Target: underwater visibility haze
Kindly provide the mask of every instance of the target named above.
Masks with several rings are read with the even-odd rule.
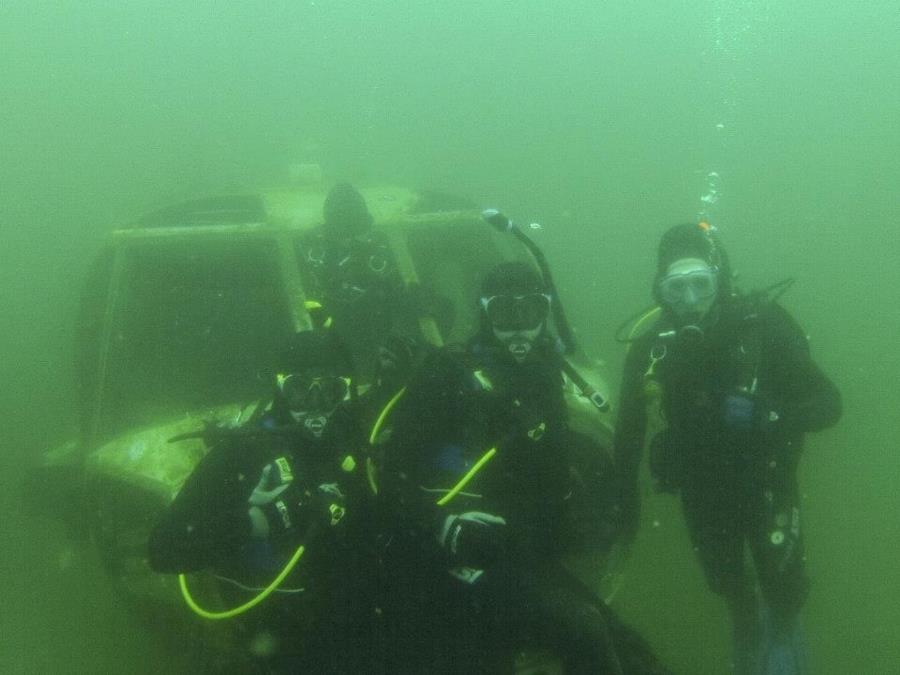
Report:
[[[150,210],[196,196],[280,184],[294,163],[318,163],[326,183],[392,184],[463,196],[483,207],[498,207],[523,224],[545,251],[579,339],[616,385],[625,351],[612,337],[622,320],[649,303],[658,237],[671,224],[705,218],[718,227],[743,289],[760,288],[790,276],[798,280],[782,301],[809,333],[814,357],[843,391],[845,410],[838,427],[810,436],[800,469],[811,594],[803,614],[812,673],[900,673],[900,426],[900,352],[897,348],[900,241],[900,10],[896,1],[651,0],[611,3],[582,0],[469,1],[321,0],[254,2],[6,2],[0,3],[0,361],[0,407],[5,426],[0,438],[0,576],[0,669],[4,672],[193,672],[196,656],[161,639],[128,609],[109,582],[96,551],[75,528],[24,507],[55,502],[54,487],[25,482],[26,473],[44,451],[76,438],[75,321],[81,290],[106,233]],[[724,604],[707,589],[685,531],[677,498],[647,493],[640,534],[613,607],[642,632],[677,674],[727,673],[731,641]]]

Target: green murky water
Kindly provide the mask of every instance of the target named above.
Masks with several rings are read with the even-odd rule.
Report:
[[[105,231],[147,208],[198,193],[273,180],[293,161],[318,161],[328,179],[407,184],[458,193],[544,225],[534,235],[545,247],[585,347],[607,361],[614,381],[624,353],[611,337],[616,324],[648,300],[654,245],[664,226],[706,213],[717,223],[745,288],[792,276],[800,280],[784,301],[811,334],[814,355],[844,390],[846,409],[841,425],[812,439],[802,466],[812,593],[805,616],[814,673],[900,673],[900,572],[896,563],[900,533],[896,412],[900,403],[899,315],[897,311],[900,156],[900,8],[891,0],[860,3],[711,0],[603,3],[583,1],[459,2],[360,0],[244,2],[7,2],[0,4],[0,365],[2,539],[0,625],[0,668],[5,672],[152,672],[164,663],[173,673],[189,669],[188,659],[146,633],[116,600],[91,549],[71,548],[60,525],[23,515],[21,485],[24,468],[40,451],[73,435],[72,346],[78,290]],[[618,605],[679,673],[722,673],[727,665],[728,637],[723,606],[706,590],[683,531],[676,501],[654,496]]]

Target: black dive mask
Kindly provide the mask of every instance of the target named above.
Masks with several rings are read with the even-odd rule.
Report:
[[[695,325],[702,326],[716,302],[719,289],[718,270],[704,260],[697,258],[683,258],[672,263],[669,267],[667,273],[656,282],[656,292],[658,301],[677,319],[677,323],[682,326]]]
[[[521,332],[539,329],[546,320],[549,314],[551,305],[551,295],[542,293],[531,293],[522,295],[496,295],[481,298],[481,304],[494,331],[509,332]]]
[[[279,374],[276,381],[278,389],[291,417],[315,438],[321,438],[330,417],[341,403],[350,399],[352,383],[350,378],[337,376],[313,376],[298,374]]]

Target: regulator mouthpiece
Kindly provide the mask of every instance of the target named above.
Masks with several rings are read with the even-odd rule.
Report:
[[[510,232],[513,230],[514,226],[513,222],[506,216],[498,210],[493,208],[484,210],[481,215],[485,222],[489,224],[499,231],[502,232]]]

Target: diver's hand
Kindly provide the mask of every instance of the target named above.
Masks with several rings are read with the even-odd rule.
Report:
[[[314,498],[316,515],[314,517],[319,519],[320,523],[335,527],[341,524],[346,513],[346,498],[338,483],[323,483],[318,486]]]
[[[732,430],[741,432],[766,431],[773,429],[773,425],[779,424],[781,419],[780,414],[774,410],[774,403],[766,397],[743,392],[736,392],[726,396],[723,405],[723,416],[726,426]]]
[[[269,537],[273,530],[287,530],[293,526],[293,522],[288,504],[294,501],[289,495],[285,494],[293,484],[294,479],[289,469],[285,468],[277,462],[272,462],[263,468],[258,482],[248,500],[249,507],[248,512],[251,524],[251,533],[253,537],[263,539]]]
[[[382,378],[408,374],[412,367],[417,346],[413,339],[394,334],[388,337],[378,351],[378,363],[379,373]]]
[[[757,427],[758,409],[758,402],[752,395],[739,392],[727,395],[724,400],[723,415],[725,425],[732,430],[746,432],[752,431]]]
[[[248,503],[252,506],[264,506],[270,504],[288,488],[293,483],[293,476],[284,471],[276,463],[269,463],[262,469],[259,481],[248,499]]]
[[[452,563],[479,567],[485,567],[499,559],[506,547],[505,519],[497,515],[474,511],[448,515],[444,520],[438,534],[438,542],[449,555]]]

